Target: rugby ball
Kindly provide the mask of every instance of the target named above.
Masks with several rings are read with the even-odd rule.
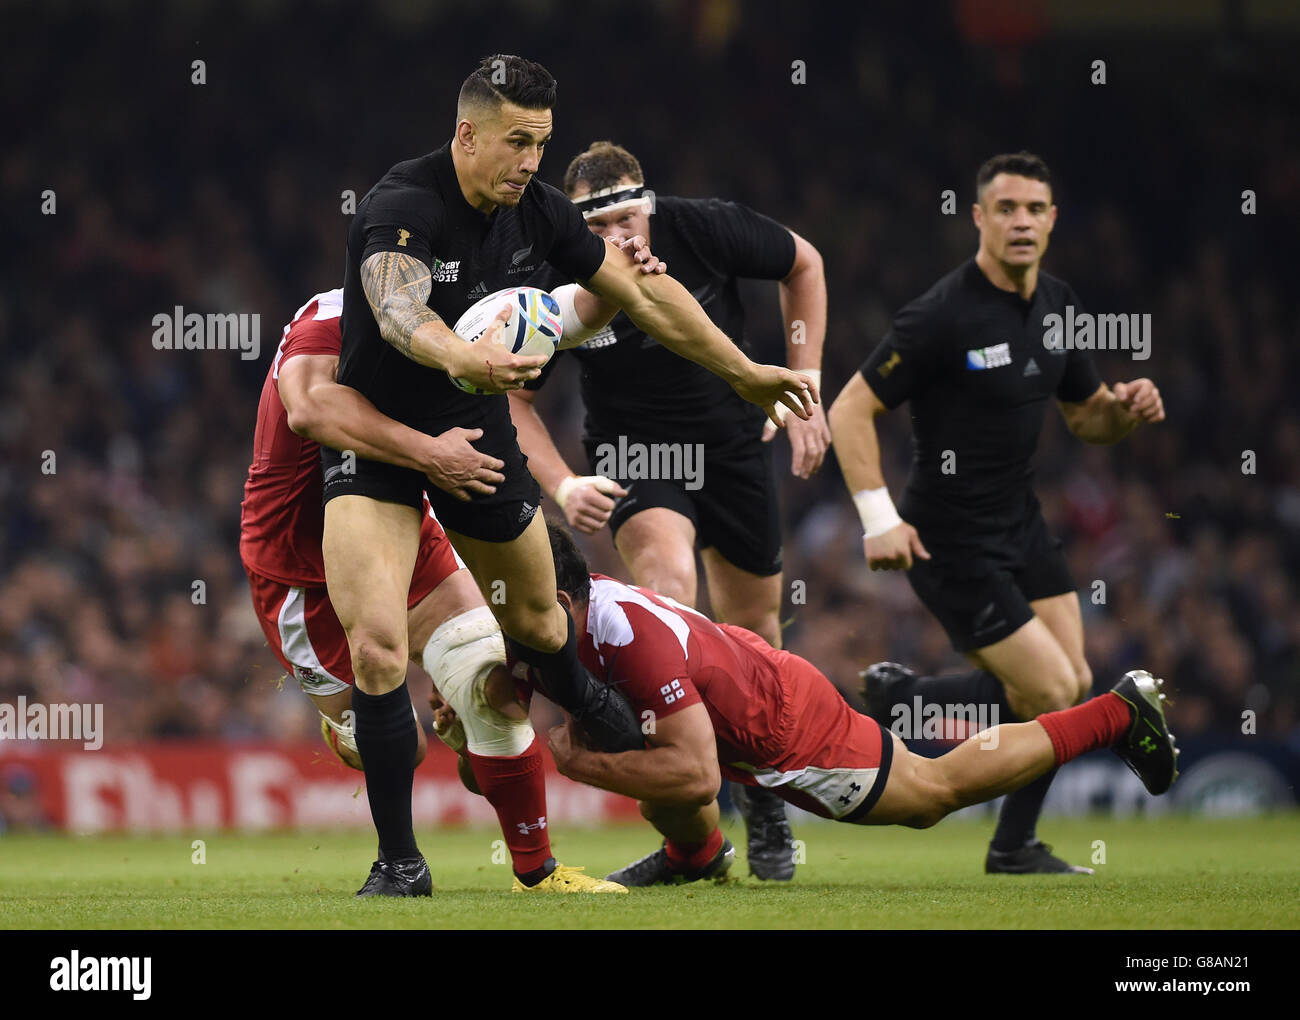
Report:
[[[492,322],[504,306],[509,306],[511,314],[500,333],[500,342],[513,353],[523,356],[544,356],[549,359],[554,353],[563,333],[562,315],[557,301],[546,291],[534,287],[520,286],[497,291],[477,301],[455,323],[454,332],[469,343],[477,340]],[[451,376],[452,383],[467,393],[482,395],[487,392]]]

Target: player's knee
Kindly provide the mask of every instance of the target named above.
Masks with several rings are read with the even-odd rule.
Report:
[[[488,757],[518,756],[530,748],[535,736],[525,711],[509,711],[501,678],[509,679],[504,670],[505,648],[500,630],[487,607],[480,607],[450,618],[437,628],[425,647],[423,662],[438,691],[455,712],[464,729],[467,749],[473,753]]]
[[[371,682],[399,681],[405,676],[407,655],[405,635],[392,630],[378,627],[360,627],[348,633],[348,637],[354,673],[358,679]]]
[[[1079,704],[1086,700],[1091,694],[1093,683],[1093,674],[1086,661],[1075,666],[1075,695],[1073,704]]]
[[[1069,707],[1074,703],[1076,683],[1073,673],[1063,673],[1059,675],[1045,675],[1038,678],[1036,684],[1031,688],[1007,693],[1012,708],[1022,720],[1030,720],[1045,713],[1059,711]]]
[[[568,629],[561,614],[554,611],[556,604],[553,600],[549,603],[539,602],[517,605],[505,613],[501,622],[502,628],[514,639],[531,648],[548,653],[559,651],[567,641]]]
[[[728,610],[724,617],[724,622],[744,628],[758,635],[774,647],[779,647],[780,639],[780,631],[779,610],[761,607],[743,606]]]
[[[696,579],[694,571],[694,564],[654,563],[650,570],[632,570],[635,576],[643,579],[644,586],[662,595],[688,606],[693,606],[696,599]]]
[[[934,774],[922,773],[918,778],[922,779],[923,794],[920,805],[909,826],[915,828],[928,828],[933,826],[963,805],[959,790],[954,780],[948,776],[940,759],[934,759],[931,767]]]

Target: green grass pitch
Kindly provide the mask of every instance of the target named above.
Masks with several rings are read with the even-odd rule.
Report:
[[[480,829],[417,833],[434,875],[435,897],[414,901],[355,901],[351,895],[364,879],[373,855],[373,838],[361,833],[230,834],[197,832],[154,837],[11,836],[0,839],[0,928],[114,929],[119,928],[796,928],[1013,928],[1294,928],[1300,918],[1300,812],[1246,820],[1088,818],[1044,821],[1039,832],[1072,862],[1087,863],[1105,846],[1096,876],[984,876],[981,866],[990,824],[954,819],[928,831],[864,828],[828,823],[800,823],[796,828],[805,858],[791,884],[763,884],[745,876],[727,882],[633,891],[629,896],[511,896],[508,864],[493,861],[496,832]],[[556,829],[552,838],[559,859],[602,875],[655,848],[657,839],[647,826],[623,825],[598,829]],[[740,854],[734,873],[746,876],[742,827],[732,820],[724,823]],[[196,863],[195,839],[202,839],[205,863]]]

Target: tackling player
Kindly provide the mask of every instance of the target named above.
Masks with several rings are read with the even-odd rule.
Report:
[[[628,887],[676,883],[723,876],[735,854],[720,830],[714,797],[721,776],[773,790],[789,802],[836,821],[930,827],[955,810],[1005,794],[1089,750],[1111,746],[1154,795],[1167,791],[1177,777],[1177,749],[1164,719],[1160,682],[1142,670],[1127,673],[1112,691],[1074,708],[1043,714],[1035,721],[994,726],[934,760],[915,755],[882,724],[851,709],[828,679],[806,660],[772,647],[744,628],[713,623],[699,613],[646,590],[591,574],[568,533],[551,526],[560,601],[575,619],[583,662],[604,682],[619,687],[636,711],[652,722],[645,750],[611,754],[584,748],[568,723],[550,731],[550,748],[560,772],[572,779],[640,800],[642,813],[665,837],[664,847],[608,877]]]
[[[326,592],[321,550],[322,521],[320,443],[424,472],[437,487],[463,499],[472,491],[489,491],[500,479],[500,462],[473,449],[478,433],[456,428],[436,437],[417,432],[381,415],[363,396],[335,381],[341,338],[342,290],[313,296],[287,326],[263,386],[254,441],[254,453],[241,510],[240,550],[258,617],[273,653],[319,707],[325,741],[345,764],[363,770],[352,727],[353,671],[346,638]],[[541,751],[523,710],[516,705],[500,635],[478,591],[426,504],[407,602],[410,658],[423,665],[435,682],[435,693],[448,689],[461,714],[454,734],[444,734],[497,812],[513,860],[515,890],[618,892],[611,883],[601,882],[553,860],[545,825],[546,809]],[[394,873],[381,855],[359,895],[428,894],[428,868],[413,875]],[[607,322],[616,310],[576,287],[568,299],[593,323]],[[644,257],[643,270],[653,273],[659,264],[637,238],[626,247]],[[427,744],[419,726],[413,766],[423,760]],[[468,628],[484,634],[477,642],[461,642],[452,636]]]
[[[978,171],[973,219],[980,235],[977,254],[899,312],[886,336],[838,396],[829,416],[839,464],[863,520],[865,557],[872,569],[906,569],[913,590],[976,669],[960,676],[921,677],[894,663],[879,663],[862,674],[868,713],[886,723],[896,703],[992,704],[1006,720],[1025,720],[1081,702],[1092,690],[1076,587],[1058,541],[1049,533],[1031,486],[1033,455],[1047,402],[1055,397],[1071,432],[1090,443],[1116,443],[1143,423],[1165,419],[1160,394],[1149,378],[1109,387],[1101,381],[1088,351],[1046,344],[1044,316],[1081,305],[1069,285],[1039,270],[1056,217],[1048,169],[1040,158],[1024,153],[991,158]],[[1054,770],[1005,801],[984,865],[989,873],[1092,872],[1059,859],[1035,836],[1036,822]],[[915,463],[898,512],[890,499],[881,470],[874,418],[910,399]]]
[[[381,413],[430,436],[457,427],[483,430],[477,448],[501,462],[502,482],[464,503],[437,489],[427,491],[433,509],[519,655],[538,667],[545,693],[570,711],[593,740],[611,749],[643,745],[639,722],[616,692],[596,682],[579,662],[571,622],[555,599],[554,573],[542,518],[535,518],[541,495],[519,451],[504,392],[536,376],[544,359],[515,356],[499,343],[499,323],[470,345],[449,328],[476,297],[525,280],[546,261],[623,310],[669,345],[725,377],[745,398],[768,408],[781,401],[806,418],[817,388],[788,369],[753,364],[707,318],[681,286],[666,276],[642,275],[633,262],[588,232],[579,213],[559,191],[533,179],[551,132],[556,83],[541,66],[514,56],[486,57],[461,87],[453,139],[434,152],[395,165],[362,200],[349,230],[339,382],[359,390]],[[426,477],[418,470],[323,450],[325,510],[323,552],[329,596],[348,639],[356,681],[353,698],[358,748],[366,765],[367,790],[383,856],[397,867],[423,867],[409,824],[414,724],[405,687],[407,640],[403,610],[416,558]],[[497,396],[471,396],[452,385],[449,374]],[[458,642],[482,641],[484,635],[463,633]]]
[[[697,597],[696,546],[700,549],[715,617],[751,630],[781,648],[782,548],[778,493],[769,444],[776,427],[715,375],[657,342],[623,314],[572,353],[579,359],[586,417],[583,441],[592,473],[579,477],[565,462],[532,404],[558,357],[533,381],[509,394],[520,445],[535,478],[562,508],[570,525],[590,535],[608,522],[618,551],[636,583],[694,607]],[[826,289],[821,257],[812,244],[780,224],[739,204],[715,199],[689,199],[648,194],[642,169],[634,154],[609,142],[596,142],[570,162],[562,183],[594,235],[616,241],[653,232],[654,248],[714,322],[744,348],[744,310],[738,294],[738,279],[776,280],[786,324],[788,367],[819,380],[826,316]],[[781,799],[734,783],[731,793],[747,825],[749,869],[761,879],[789,880],[794,874],[793,841]],[[627,447],[667,449],[701,449],[702,459],[690,477],[638,477],[601,452]],[[808,479],[820,467],[831,438],[819,407],[809,419],[788,422],[795,475]],[[546,275],[542,287],[564,281]]]

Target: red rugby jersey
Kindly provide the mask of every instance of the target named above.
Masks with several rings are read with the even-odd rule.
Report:
[[[343,289],[337,289],[316,295],[301,307],[285,329],[262,389],[254,438],[254,450],[241,509],[240,555],[246,567],[270,579],[294,586],[317,586],[325,584],[321,539],[323,531],[322,474],[318,444],[291,431],[278,390],[278,375],[283,364],[296,355],[340,355]]]
[[[660,719],[702,701],[715,729],[720,763],[745,763],[760,769],[770,768],[787,757],[792,736],[791,714],[787,709],[793,690],[778,665],[779,654],[754,634],[742,628],[716,624],[699,613],[661,595],[593,573],[586,635],[578,648],[581,661],[594,675],[622,691],[639,715],[650,710]]]

